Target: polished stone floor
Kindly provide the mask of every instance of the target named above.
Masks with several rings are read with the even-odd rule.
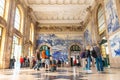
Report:
[[[66,67],[62,68],[58,68],[56,72],[50,72],[43,70],[45,69],[40,69],[40,71],[35,70],[27,68],[17,69],[10,69],[12,70],[8,69],[0,70],[0,80],[120,80],[120,69],[111,68],[107,69],[105,69],[105,72],[101,73],[97,72],[95,68],[92,68],[92,73],[85,73],[87,72],[81,69],[82,68],[74,67]]]

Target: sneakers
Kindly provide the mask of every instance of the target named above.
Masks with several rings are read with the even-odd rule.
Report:
[[[87,70],[87,73],[92,73],[92,70]]]

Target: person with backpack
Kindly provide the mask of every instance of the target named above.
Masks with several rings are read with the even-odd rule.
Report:
[[[99,72],[103,72],[104,71],[102,59],[102,55],[99,47],[97,44],[94,44],[93,48],[92,55],[95,59],[96,63],[97,71]]]

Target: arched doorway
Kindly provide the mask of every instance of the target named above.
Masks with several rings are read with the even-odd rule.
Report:
[[[43,50],[46,50],[44,51],[49,50],[50,50],[50,46],[46,45],[41,45],[39,48],[39,50],[40,54],[36,56],[39,56],[40,57]],[[50,53],[52,52],[50,51],[49,51]]]
[[[40,54],[43,50],[47,50],[49,47],[50,49],[50,47],[46,45],[42,45],[41,47],[40,45],[39,51],[40,49]]]
[[[74,60],[79,59],[79,57],[81,49],[79,45],[75,44],[76,45],[72,45],[70,48],[70,62],[71,66],[74,66]]]

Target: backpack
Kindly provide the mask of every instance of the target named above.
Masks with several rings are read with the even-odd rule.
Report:
[[[97,54],[95,50],[93,48],[92,53],[92,57],[97,58]]]
[[[84,50],[80,55],[81,58],[86,58],[86,54]]]

